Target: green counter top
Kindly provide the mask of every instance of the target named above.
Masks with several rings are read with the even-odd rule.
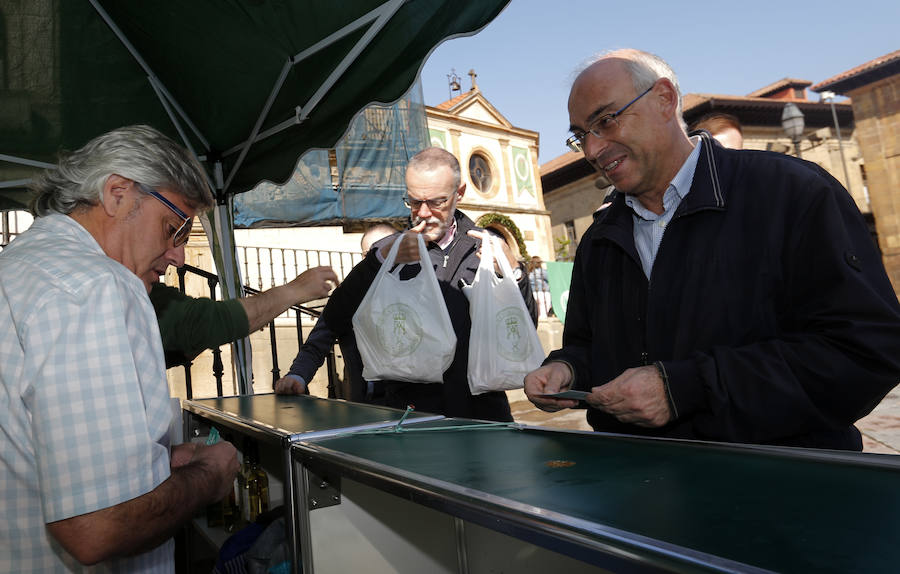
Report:
[[[416,484],[416,489],[483,501],[484,507],[508,505],[520,513],[600,540],[636,535],[638,552],[652,552],[656,541],[666,553],[673,545],[695,555],[715,557],[780,572],[900,572],[900,457],[797,449],[783,449],[648,439],[615,435],[509,428],[500,430],[470,430],[343,435],[293,447],[307,458],[345,466],[348,474],[369,468],[374,476],[389,477],[395,491],[398,480]],[[409,428],[472,424],[465,421],[446,419]]]

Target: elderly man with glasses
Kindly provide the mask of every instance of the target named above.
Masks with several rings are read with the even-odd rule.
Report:
[[[213,203],[202,169],[188,152],[152,128],[134,125],[102,134],[75,152],[61,158],[56,169],[49,170],[35,182],[34,224],[0,253],[0,385],[0,485],[6,515],[0,531],[0,571],[21,572],[81,571],[81,564],[99,564],[102,571],[157,572],[174,571],[172,534],[199,510],[230,492],[239,467],[234,447],[225,441],[212,446],[172,445],[168,434],[173,417],[156,319],[141,279],[159,257],[185,243],[192,215]]]
[[[147,290],[157,318],[163,346],[167,368],[188,363],[205,350],[238,340],[263,327],[292,306],[325,297],[339,282],[334,270],[327,266],[312,267],[285,285],[274,287],[255,296],[221,301],[214,301],[208,298],[193,298],[159,282],[169,265],[179,267],[185,264],[184,247],[189,239],[193,218],[159,192],[142,183],[135,183],[137,191],[152,197],[167,207],[178,220],[168,220],[166,233],[171,239],[171,246],[150,264],[140,276]]]
[[[476,228],[472,220],[457,208],[467,188],[461,180],[459,162],[452,154],[440,148],[432,147],[417,153],[409,162],[406,173],[407,196],[403,200],[410,210],[411,228],[402,234],[395,234],[376,242],[364,260],[355,266],[342,283],[332,294],[322,318],[337,338],[352,335],[352,317],[395,241],[402,241],[397,258],[398,264],[419,262],[416,234],[421,234],[425,239],[430,261],[426,262],[434,268],[457,339],[455,356],[450,366],[443,374],[443,384],[424,384],[393,381],[383,381],[385,405],[400,408],[413,404],[417,410],[453,416],[500,421],[513,421],[505,392],[491,392],[473,396],[469,389],[467,376],[470,321],[468,301],[461,289],[461,281],[472,283],[478,266],[481,239],[486,231]],[[504,251],[515,272],[520,290],[533,321],[537,321],[536,307],[527,276],[510,251],[508,245],[504,244]],[[300,386],[285,382],[276,389],[281,392],[302,392]],[[405,278],[409,266],[400,273]]]
[[[568,98],[571,136],[567,143],[613,183],[616,190],[611,205],[600,213],[579,243],[574,264],[562,348],[550,354],[544,366],[525,377],[525,393],[535,405],[547,411],[587,406],[587,420],[595,430],[675,438],[859,450],[863,442],[854,422],[871,411],[900,378],[900,306],[861,215],[846,189],[817,165],[782,154],[724,149],[705,133],[688,138],[681,115],[681,97],[675,75],[660,58],[638,50],[619,50],[602,55],[577,75]],[[583,401],[551,396],[565,390],[584,391]]]

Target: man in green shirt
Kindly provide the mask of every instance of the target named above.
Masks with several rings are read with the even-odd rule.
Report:
[[[338,283],[338,277],[330,266],[310,268],[285,285],[274,287],[257,295],[222,301],[214,301],[208,298],[196,298],[183,294],[177,289],[158,282],[169,265],[180,266],[185,262],[184,243],[165,252],[141,278],[146,286],[159,323],[167,368],[187,363],[205,350],[238,340],[263,327],[294,304],[299,304],[325,297]]]

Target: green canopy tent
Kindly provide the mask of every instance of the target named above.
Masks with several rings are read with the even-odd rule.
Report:
[[[248,190],[265,180],[279,183],[288,180],[301,154],[313,148],[328,148],[341,137],[354,115],[371,102],[391,103],[401,97],[416,78],[423,61],[438,43],[449,37],[474,33],[493,19],[509,0],[457,2],[450,0],[343,0],[338,3],[315,0],[163,0],[60,0],[43,3],[0,2],[0,209],[22,204],[22,193],[35,168],[51,166],[59,149],[75,149],[94,136],[125,124],[148,123],[186,144],[204,164],[219,204],[210,218],[211,243],[226,297],[241,295],[233,241],[231,204],[234,195]],[[241,393],[252,392],[248,373],[239,367],[239,388]]]

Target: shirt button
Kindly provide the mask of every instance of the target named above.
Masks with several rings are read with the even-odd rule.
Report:
[[[665,228],[666,224],[664,221],[660,221],[658,225],[662,228]]]

